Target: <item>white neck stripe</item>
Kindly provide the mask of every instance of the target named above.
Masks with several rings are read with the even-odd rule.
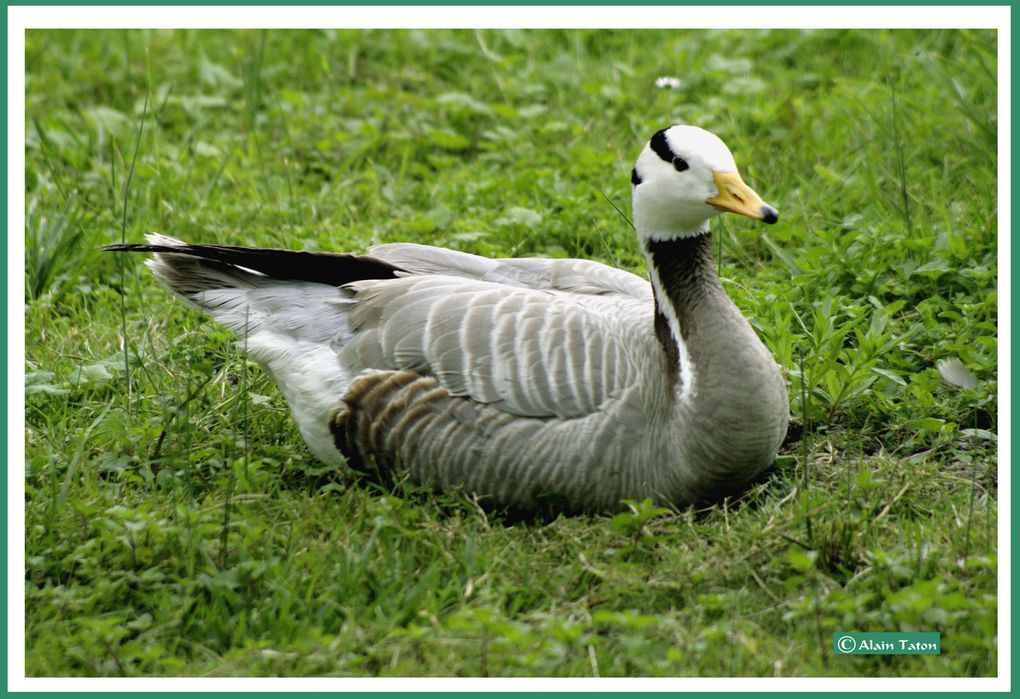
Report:
[[[695,394],[695,370],[687,347],[680,330],[679,320],[671,299],[665,293],[658,270],[650,252],[646,247],[645,254],[647,261],[650,279],[658,304],[659,309],[667,319],[671,334],[677,346],[678,351],[679,373],[680,381],[677,389],[678,401],[683,402],[690,399]]]

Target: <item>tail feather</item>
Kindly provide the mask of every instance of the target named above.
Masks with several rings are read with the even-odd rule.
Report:
[[[326,418],[339,404],[352,379],[351,371],[342,365],[335,349],[344,346],[354,336],[347,317],[352,307],[353,292],[341,287],[356,280],[396,278],[398,268],[386,262],[362,256],[188,244],[170,237],[151,234],[146,244],[107,246],[107,250],[155,253],[146,263],[159,281],[190,305],[210,315],[245,340],[250,356],[260,363],[281,388],[308,445],[320,459],[330,464],[340,459]]]
[[[340,253],[331,253],[215,245],[191,244],[160,234],[149,234],[147,244],[119,244],[104,246],[103,250],[123,252],[142,252],[198,258],[213,269],[222,270],[224,265],[242,268],[275,279],[301,281],[337,286],[364,279],[394,279],[402,269],[391,263],[371,256]]]

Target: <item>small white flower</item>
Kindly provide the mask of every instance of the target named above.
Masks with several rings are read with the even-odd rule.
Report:
[[[656,87],[661,88],[678,89],[681,87],[682,83],[679,78],[672,76],[663,76],[656,79],[655,83]]]

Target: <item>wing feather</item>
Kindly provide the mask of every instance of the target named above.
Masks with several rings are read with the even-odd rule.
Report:
[[[348,287],[355,291],[351,321],[355,338],[341,350],[341,359],[355,371],[367,369],[407,369],[434,376],[452,396],[463,396],[519,416],[571,418],[591,414],[638,380],[629,353],[647,351],[636,338],[651,337],[651,305],[627,297],[587,296],[564,291],[538,290],[462,278],[438,276],[406,276],[398,279],[365,281]]]
[[[369,252],[375,258],[396,266],[412,274],[452,276],[526,288],[558,290],[587,295],[616,295],[650,302],[652,293],[649,283],[637,275],[590,260],[576,259],[514,258],[492,259],[457,251],[412,243],[395,243],[372,247]]]

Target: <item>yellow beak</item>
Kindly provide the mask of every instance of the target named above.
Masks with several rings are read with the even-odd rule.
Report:
[[[713,172],[713,177],[719,192],[717,196],[707,199],[705,202],[723,211],[729,211],[771,224],[775,223],[778,219],[778,210],[762,201],[759,195],[742,180],[738,172]]]

